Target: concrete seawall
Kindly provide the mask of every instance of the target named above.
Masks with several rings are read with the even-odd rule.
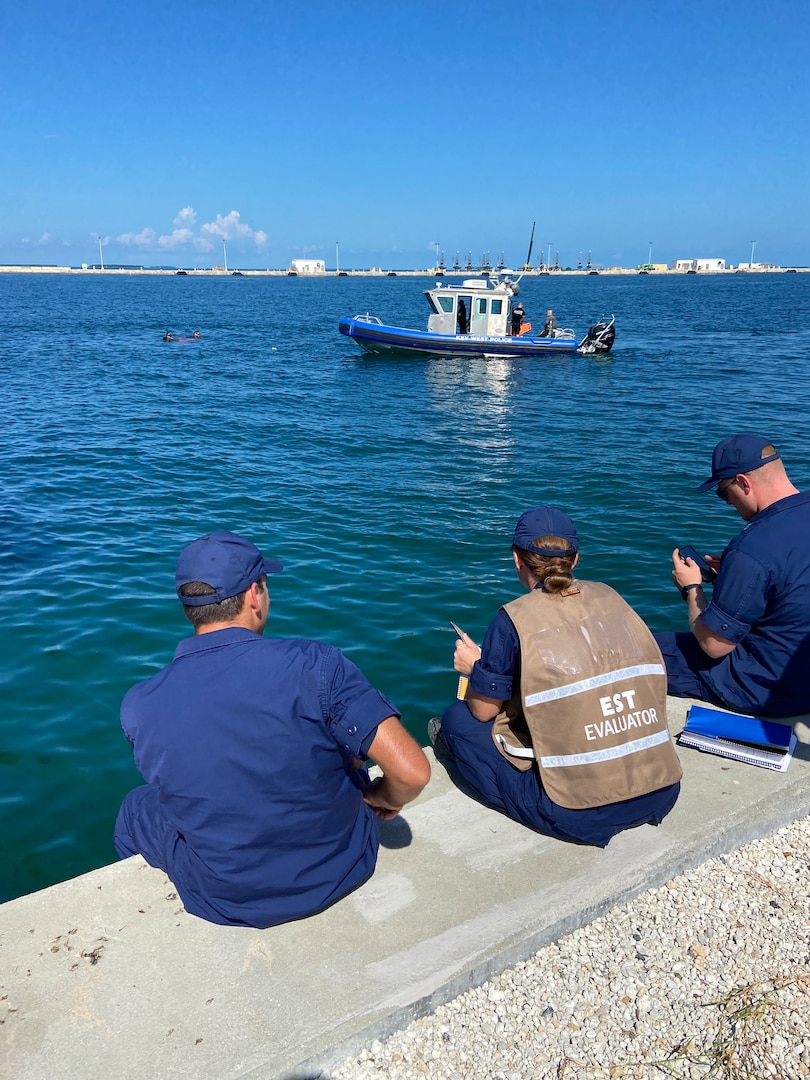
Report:
[[[438,763],[429,787],[401,816],[381,828],[383,844],[376,874],[364,887],[317,917],[263,931],[215,926],[186,914],[167,876],[136,857],[0,906],[0,1075],[19,1080],[78,1080],[283,1078],[289,1080],[324,1076],[344,1058],[621,903],[714,856],[765,835],[806,814],[810,758],[810,716],[794,721],[800,742],[788,772],[783,774],[686,749],[679,751],[685,774],[680,801],[662,825],[621,834],[604,850],[568,845],[537,835],[475,803],[456,790]],[[688,702],[668,699],[671,730],[681,729]]]

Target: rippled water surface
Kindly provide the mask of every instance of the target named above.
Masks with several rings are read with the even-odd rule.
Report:
[[[181,546],[212,527],[243,532],[286,565],[272,584],[271,634],[320,637],[338,645],[397,703],[417,736],[454,693],[450,617],[479,639],[496,607],[519,592],[508,552],[513,521],[526,506],[552,501],[575,517],[583,541],[582,574],[616,586],[656,630],[683,626],[683,605],[670,583],[669,552],[678,541],[718,551],[741,523],[717,498],[695,495],[716,440],[736,430],[756,429],[777,441],[797,485],[808,486],[810,460],[805,434],[810,385],[810,274],[650,277],[524,278],[520,297],[535,325],[549,306],[580,334],[601,314],[617,314],[618,342],[608,358],[473,361],[367,359],[336,331],[339,317],[368,311],[399,325],[425,327],[428,279],[73,276],[0,275],[0,331],[4,444],[0,559],[3,647],[0,657],[0,901],[113,861],[111,829],[121,796],[139,780],[117,718],[124,691],[169,661],[177,640],[190,630],[173,595],[173,569]],[[181,335],[199,328],[203,340],[173,345],[160,341],[166,327]]]

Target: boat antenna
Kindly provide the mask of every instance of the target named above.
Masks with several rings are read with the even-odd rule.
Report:
[[[535,231],[536,221],[533,223],[527,257],[520,276],[517,280],[519,282],[524,274],[531,269],[531,257],[533,245],[533,240]]]

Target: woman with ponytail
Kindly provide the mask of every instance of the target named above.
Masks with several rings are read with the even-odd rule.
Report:
[[[646,823],[658,825],[674,805],[679,793],[681,770],[667,726],[665,668],[652,634],[632,608],[610,586],[573,577],[580,556],[576,527],[566,514],[552,506],[537,506],[521,515],[513,536],[512,557],[524,594],[503,606],[492,621],[480,648],[466,633],[456,643],[454,668],[469,680],[466,695],[429,723],[429,734],[437,756],[477,800],[541,833],[569,841],[605,846],[616,833]]]

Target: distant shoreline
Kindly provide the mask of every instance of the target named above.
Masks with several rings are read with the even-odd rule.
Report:
[[[243,269],[227,270],[221,267],[202,269],[129,267],[77,267],[42,265],[10,265],[0,265],[0,273],[117,276],[159,276],[222,277],[240,276],[249,277],[299,277],[309,280],[317,278],[352,277],[444,277],[450,279],[462,279],[487,276],[480,270],[437,272],[435,268],[407,270],[385,270],[378,268],[291,274],[284,269]],[[609,267],[594,269],[515,270],[507,272],[512,276],[541,277],[616,276],[692,276],[711,277],[733,274],[752,275],[764,274],[801,273],[810,272],[810,266],[789,267],[764,266],[753,270],[730,267],[719,270],[688,271],[680,269],[656,269],[648,271],[635,268]]]

